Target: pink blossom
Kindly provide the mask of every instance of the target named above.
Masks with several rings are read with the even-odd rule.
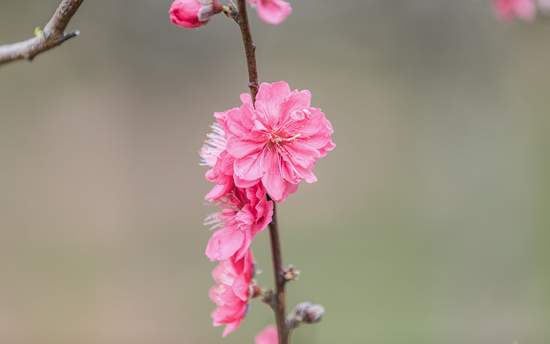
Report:
[[[310,107],[310,91],[291,91],[287,83],[283,81],[272,84],[263,83],[260,87],[254,108],[249,94],[241,94],[243,105],[239,108],[232,109],[217,117],[218,122],[222,127],[227,138],[226,153],[221,153],[211,173],[217,175],[232,176],[236,186],[242,188],[250,187],[261,182],[271,198],[277,202],[283,202],[289,194],[296,191],[301,180],[305,179],[309,184],[318,180],[311,170],[317,159],[324,156],[335,147],[331,139],[333,131],[331,124],[320,109]]]
[[[264,330],[257,335],[255,337],[255,344],[278,344],[278,333],[277,328],[273,325],[268,325]]]
[[[536,8],[535,3],[531,0],[493,0],[493,4],[496,12],[499,17],[504,20],[510,20],[514,18],[514,17],[518,17],[524,20],[529,21],[533,20],[536,14]]]
[[[290,4],[282,0],[247,0],[251,3],[256,4],[257,13],[261,19],[270,24],[279,24],[285,20],[292,10]]]
[[[172,5],[169,11],[171,21],[175,24],[187,28],[197,28],[206,24],[214,14],[220,13],[222,10],[222,5],[218,2],[214,0],[175,0]]]
[[[210,215],[206,220],[204,224],[214,224],[213,228],[223,227],[213,234],[206,247],[206,254],[211,261],[224,260],[235,255],[235,260],[241,259],[249,249],[252,240],[257,233],[261,231],[271,222],[273,213],[273,201],[266,201],[266,194],[260,184],[245,189],[234,187],[225,195],[214,202],[222,208],[221,212]]]
[[[223,261],[213,270],[212,275],[217,284],[210,289],[209,294],[212,301],[216,303],[217,307],[211,314],[213,321],[213,326],[226,325],[222,335],[224,337],[231,332],[238,328],[248,309],[248,303],[254,283],[254,259],[249,249],[243,258],[237,261],[233,258]]]

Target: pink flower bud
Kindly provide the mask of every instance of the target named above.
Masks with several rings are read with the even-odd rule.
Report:
[[[169,12],[171,21],[175,24],[187,28],[197,28],[206,25],[212,16],[222,11],[222,5],[218,2],[214,0],[175,0],[172,5]]]

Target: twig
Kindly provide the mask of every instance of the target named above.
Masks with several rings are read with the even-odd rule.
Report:
[[[249,85],[253,106],[255,103],[256,96],[258,92],[258,78],[256,60],[255,55],[255,51],[256,47],[253,42],[250,30],[246,5],[246,0],[237,0],[238,6],[239,15],[237,21],[241,30],[244,45],[246,56],[248,70],[249,80],[248,87]]]
[[[272,222],[269,224],[274,276],[275,282],[275,293],[271,295],[270,307],[274,310],[275,314],[278,331],[279,344],[289,344],[289,329],[285,312],[285,273],[282,264],[281,248],[277,221],[276,202],[274,204]],[[255,106],[255,102],[258,91],[258,77],[255,53],[256,47],[253,42],[250,30],[246,5],[246,0],[237,0],[238,10],[238,15],[233,17],[238,24],[241,30],[245,51],[247,63],[249,79],[249,85],[253,106]],[[267,194],[267,201],[272,200]]]
[[[273,267],[275,283],[275,293],[273,296],[271,306],[275,313],[278,331],[279,344],[289,344],[289,328],[286,319],[285,303],[286,305],[285,286],[286,282],[282,265],[282,257],[276,212],[276,202],[272,202],[274,204],[272,221],[269,225],[270,235],[270,239],[272,254]],[[266,197],[270,200],[269,196]]]
[[[36,37],[31,38],[25,41],[0,46],[0,64],[2,64],[21,59],[26,59],[31,62],[36,55],[58,46],[67,40],[73,37],[78,36],[80,32],[76,30],[66,34],[64,32],[70,20],[84,0],[63,0],[50,20],[46,25],[42,33]]]

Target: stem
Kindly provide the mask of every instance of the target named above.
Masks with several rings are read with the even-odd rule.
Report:
[[[275,313],[276,320],[278,331],[279,344],[289,344],[289,335],[288,324],[286,320],[285,307],[285,284],[284,271],[282,265],[281,247],[280,243],[276,212],[276,202],[273,200],[273,214],[272,221],[269,225],[275,285],[275,293],[271,302],[271,306]],[[255,106],[255,102],[258,91],[258,77],[255,51],[256,47],[253,42],[250,30],[246,5],[246,0],[237,0],[238,10],[239,14],[237,22],[241,30],[245,51],[247,63],[249,79],[249,87],[253,106]],[[267,201],[272,200],[267,194]]]
[[[285,292],[285,284],[284,271],[282,265],[282,257],[276,213],[276,202],[273,201],[273,206],[274,204],[272,221],[269,225],[272,256],[275,285],[275,294],[271,306],[275,313],[278,331],[279,344],[289,344],[289,336],[288,325],[286,319],[285,305],[286,301]],[[270,200],[269,196],[266,197]]]
[[[248,70],[249,80],[248,87],[249,85],[253,106],[255,103],[256,97],[258,90],[258,77],[256,61],[255,52],[256,47],[253,42],[250,30],[246,5],[246,0],[237,0],[239,15],[238,23],[241,30],[244,45],[246,56]]]

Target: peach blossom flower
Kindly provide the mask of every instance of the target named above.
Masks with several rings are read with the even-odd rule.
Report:
[[[283,81],[271,84],[263,83],[260,87],[254,108],[249,94],[241,94],[243,105],[239,108],[232,109],[216,117],[227,137],[226,151],[220,155],[212,171],[216,175],[233,176],[236,187],[245,188],[261,183],[271,198],[277,202],[283,202],[289,194],[297,190],[299,182],[304,178],[309,184],[318,180],[311,170],[317,159],[324,156],[335,147],[331,139],[333,131],[331,124],[320,109],[310,107],[311,94],[308,90],[291,92],[287,83]]]
[[[254,285],[254,259],[249,249],[243,258],[237,261],[233,258],[223,261],[213,270],[212,275],[217,284],[210,289],[209,294],[212,301],[218,306],[211,314],[213,321],[213,326],[226,325],[222,335],[224,337],[231,332],[238,328],[246,314],[248,309],[248,304],[252,289]]]

